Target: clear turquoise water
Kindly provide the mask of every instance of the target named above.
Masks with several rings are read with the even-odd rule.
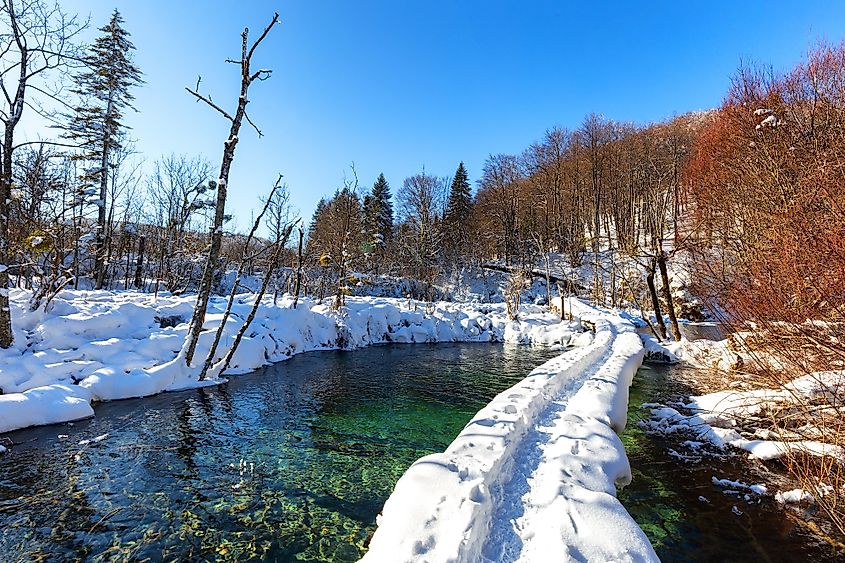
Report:
[[[480,407],[555,353],[544,349],[477,344],[384,345],[353,352],[313,352],[235,379],[225,386],[98,405],[96,418],[74,424],[31,429],[4,435],[19,444],[0,457],[0,561],[208,560],[353,561],[363,553],[381,507],[401,474],[417,457],[444,449]],[[634,422],[647,414],[640,403],[676,397],[687,391],[673,383],[671,367],[642,368],[632,386],[628,428],[622,437],[633,467],[634,483],[620,492],[619,498],[643,529],[664,561],[842,561],[842,553],[814,540],[769,501],[758,504],[725,495],[709,481],[713,475],[758,482],[740,458],[706,459],[696,464],[683,464],[666,454],[673,441],[645,434]],[[80,446],[77,442],[108,433],[102,442]],[[744,514],[739,517],[730,511],[735,504]]]
[[[189,560],[352,561],[360,557],[375,526],[375,519],[397,479],[417,457],[444,449],[482,405],[556,353],[545,349],[484,344],[384,345],[353,352],[320,352],[304,354],[250,375],[234,378],[225,386],[98,405],[95,419],[7,434],[18,444],[0,458],[0,552],[2,561],[61,560]],[[81,447],[77,442],[107,433],[107,440]]]

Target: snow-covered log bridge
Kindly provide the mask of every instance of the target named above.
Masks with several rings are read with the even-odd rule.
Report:
[[[573,349],[533,370],[523,381],[498,395],[472,419],[445,452],[420,458],[402,476],[385,506],[364,562],[431,561],[652,561],[658,559],[648,540],[616,498],[616,485],[630,483],[630,467],[618,433],[624,428],[627,415],[628,389],[645,352],[632,324],[620,318],[604,314],[573,300],[575,314],[595,325],[595,337],[590,345]]]

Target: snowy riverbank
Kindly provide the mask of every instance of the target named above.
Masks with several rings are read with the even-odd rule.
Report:
[[[63,291],[53,300],[48,311],[28,311],[29,293],[18,290],[11,291],[15,341],[10,349],[0,352],[0,433],[35,425],[69,421],[94,415],[91,402],[144,396],[209,384],[197,380],[197,370],[185,370],[173,362],[184,341],[195,296],[158,296],[138,292]],[[391,342],[485,341],[553,345],[568,344],[576,329],[539,307],[523,306],[519,321],[509,321],[503,304],[475,304],[435,303],[427,311],[424,302],[409,306],[408,300],[381,298],[350,298],[341,313],[304,298],[294,310],[290,298],[280,298],[277,305],[266,297],[237,351],[227,375],[244,373],[310,350],[353,349],[372,344]],[[236,332],[252,306],[252,295],[245,294],[237,298],[216,354],[219,359],[227,353]],[[217,297],[211,302],[195,357],[204,359],[221,319],[226,300]]]
[[[616,498],[616,485],[630,483],[631,471],[622,443],[616,433],[625,427],[629,386],[645,352],[632,324],[624,319],[601,313],[573,300],[576,315],[595,324],[595,337],[589,345],[571,350],[535,369],[527,378],[497,396],[475,416],[444,453],[425,456],[413,464],[399,480],[384,509],[365,561],[470,561],[491,560],[538,561],[555,554],[555,559],[649,561],[658,559],[646,537]]]

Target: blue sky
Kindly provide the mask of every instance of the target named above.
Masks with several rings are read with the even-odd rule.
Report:
[[[644,123],[719,105],[740,60],[754,60],[789,69],[819,39],[840,42],[845,31],[845,2],[706,2],[680,1],[669,2],[333,1],[261,1],[61,0],[66,9],[91,16],[94,28],[104,25],[115,6],[121,11],[137,48],[136,59],[148,83],[136,92],[138,113],[127,117],[140,151],[149,162],[166,153],[203,154],[217,167],[228,124],[210,109],[194,102],[184,89],[202,75],[202,89],[227,108],[233,107],[238,85],[237,67],[222,62],[239,54],[239,32],[247,25],[255,36],[277,10],[283,21],[256,56],[256,65],[274,69],[272,79],[252,86],[250,113],[266,135],[261,139],[244,128],[230,180],[230,208],[242,229],[248,225],[250,213],[280,172],[290,186],[293,203],[308,220],[318,199],[340,187],[349,165],[354,160],[363,191],[371,186],[379,172],[384,172],[394,193],[405,177],[421,171],[449,177],[462,159],[474,183],[489,153],[518,153],[554,125],[576,128],[586,113],[594,111],[614,119]]]

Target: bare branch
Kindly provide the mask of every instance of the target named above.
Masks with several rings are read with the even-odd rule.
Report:
[[[244,112],[244,115],[248,122],[256,131],[259,137],[259,138],[263,137],[263,133],[251,119],[248,114],[248,113]]]
[[[258,45],[262,42],[274,25],[280,23],[279,14],[275,13],[271,21],[256,41],[249,50],[249,51],[245,58],[247,62],[251,61],[251,58],[254,52]]]
[[[250,76],[249,81],[252,82],[257,79],[262,81],[267,80],[270,76],[273,70],[264,69],[260,69]]]
[[[211,107],[221,113],[224,117],[230,121],[234,121],[234,118],[228,113],[216,104],[211,101],[208,97],[204,96],[193,90],[185,86],[185,90],[197,98],[197,101],[203,101]]]

